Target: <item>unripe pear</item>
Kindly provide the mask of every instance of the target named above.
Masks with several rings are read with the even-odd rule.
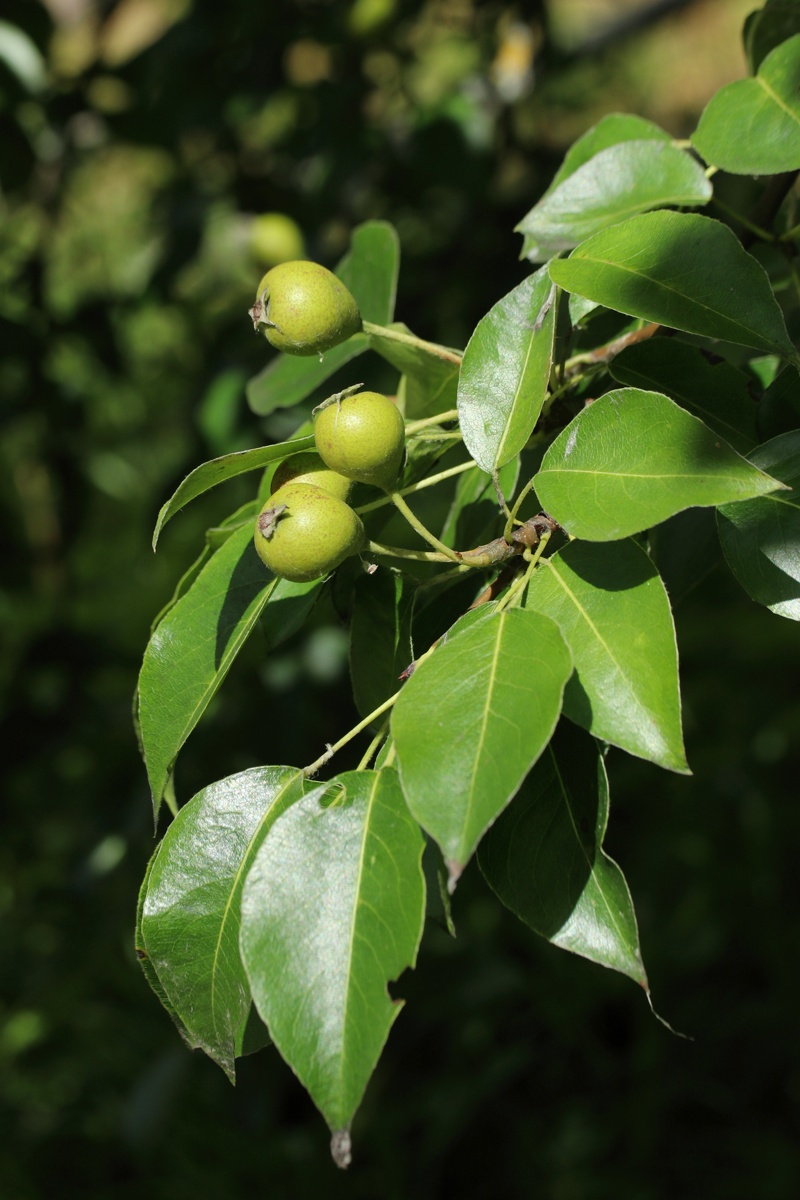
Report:
[[[359,553],[364,544],[365,534],[360,518],[348,505],[321,488],[309,483],[286,483],[273,494],[261,510],[255,524],[254,539],[256,550],[263,562],[274,574],[295,582],[312,581],[328,574],[350,556]]]
[[[317,450],[328,467],[350,479],[370,484],[389,490],[395,485],[403,457],[405,442],[405,428],[402,415],[394,403],[386,396],[375,392],[365,391],[336,400],[324,407],[316,416],[314,433]]]
[[[345,285],[331,272],[319,264],[309,261],[293,261],[277,265],[265,274],[258,287],[255,304],[249,311],[256,330],[262,329],[269,342],[276,348],[289,354],[304,356],[320,354],[345,340],[363,328],[356,301]]]
[[[289,483],[306,483],[323,489],[331,495],[342,501],[346,501],[353,482],[328,468],[316,451],[309,450],[295,453],[282,461],[275,470],[269,491],[274,494],[278,489]]]

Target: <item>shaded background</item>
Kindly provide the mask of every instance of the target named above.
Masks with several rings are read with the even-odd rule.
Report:
[[[0,714],[4,773],[0,867],[0,1189],[7,1200],[277,1196],[436,1197],[790,1197],[800,1194],[797,915],[793,862],[800,840],[797,794],[800,656],[796,627],[759,609],[718,569],[676,608],[691,779],[676,778],[612,751],[609,847],[631,884],[656,1008],[692,1042],[668,1034],[632,984],[539,942],[497,905],[473,867],[458,887],[456,941],[430,924],[417,971],[393,989],[408,999],[354,1126],[356,1161],[346,1177],[329,1162],[325,1124],[274,1051],[243,1061],[235,1091],[211,1062],[186,1050],[140,974],[131,945],[136,892],[153,846],[148,789],[130,723],[131,697],[150,622],[199,548],[204,529],[250,496],[248,477],[194,503],[170,526],[154,559],[148,544],[158,507],[190,467],[211,456],[286,435],[297,416],[251,417],[242,390],[269,353],[245,316],[260,274],[287,253],[335,264],[357,223],[377,216],[397,225],[403,252],[397,314],[423,336],[460,345],[486,310],[526,274],[512,228],[543,191],[568,144],[607,111],[634,110],[685,137],[710,93],[745,70],[738,32],[752,0],[558,0],[520,5],[449,0],[225,0],[5,0],[0,25],[0,503],[2,507]],[[324,609],[305,632],[267,662],[254,636],[185,752],[176,781],[183,800],[208,781],[264,761],[307,761],[347,718],[345,630]]]

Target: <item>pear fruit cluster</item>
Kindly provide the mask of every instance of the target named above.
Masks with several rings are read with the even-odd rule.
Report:
[[[275,575],[296,582],[308,582],[329,574],[347,558],[361,552],[367,541],[361,518],[346,501],[353,481],[375,485],[388,492],[394,486],[402,463],[405,441],[405,428],[402,416],[391,399],[378,393],[367,391],[335,398],[322,408],[315,420],[316,451],[303,451],[284,460],[274,473],[272,494],[257,517],[254,534],[255,546],[260,558]]]

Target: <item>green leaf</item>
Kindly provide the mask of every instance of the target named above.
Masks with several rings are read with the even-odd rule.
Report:
[[[555,623],[537,613],[514,610],[492,615],[451,636],[409,677],[393,710],[392,729],[404,793],[414,816],[438,843],[448,864],[452,889],[485,830],[508,803],[549,740],[559,716],[564,686],[572,670],[570,654]]]
[[[670,518],[650,531],[648,540],[650,553],[667,590],[673,607],[722,561],[716,525],[716,510],[712,508],[690,508]]]
[[[421,862],[424,841],[404,802],[395,770],[348,772],[314,789],[282,816],[263,843],[245,884],[242,902],[241,953],[256,1005],[278,1050],[292,1068],[336,1135],[348,1129],[402,1002],[391,1000],[386,984],[414,965],[424,922],[425,893]]]
[[[354,230],[349,251],[336,268],[335,273],[348,287],[357,300],[362,319],[379,324],[388,324],[393,316],[399,267],[399,240],[393,227],[385,221],[368,221]],[[247,383],[247,397],[250,408],[261,416],[278,409],[291,407],[308,396],[338,370],[368,349],[370,344],[366,335],[359,333],[325,353],[321,360],[313,356],[303,357],[280,355],[272,359],[265,368]]]
[[[201,464],[187,476],[160,510],[153,535],[152,543],[154,551],[161,532],[166,523],[189,502],[219,484],[244,473],[260,469],[291,454],[314,446],[314,436],[307,436],[272,445],[231,453]]]
[[[708,103],[692,136],[693,145],[707,162],[733,174],[768,175],[797,170],[800,166],[800,33],[771,50],[761,64],[755,77],[734,82],[720,89]]]
[[[671,205],[694,206],[707,204],[712,195],[712,187],[702,168],[693,157],[667,142],[649,139],[623,142],[602,150],[539,201],[515,228],[526,236],[522,252],[531,262],[541,262],[577,245],[589,236],[634,214]]]
[[[672,139],[670,134],[653,123],[636,115],[613,113],[605,116],[572,144],[545,195],[552,193],[559,185],[600,152],[612,146],[630,141],[653,140],[659,142],[670,143]]]
[[[700,421],[662,394],[629,388],[606,393],[576,416],[547,450],[535,483],[536,493],[545,510],[573,536],[591,541],[613,541],[647,529],[688,507],[716,505],[761,495],[779,489],[781,484],[749,463]]]
[[[146,947],[143,929],[143,915],[145,898],[154,864],[161,848],[160,843],[151,856],[138,895],[134,942],[135,953],[148,983],[174,1022],[182,1038],[191,1049],[197,1049],[198,1045],[190,1034],[172,1003],[162,985],[153,962]]]
[[[393,319],[400,262],[400,242],[395,228],[387,221],[371,220],[357,227],[352,234],[350,248],[334,272],[347,286],[357,301],[362,319],[379,324],[387,324]]]
[[[195,1047],[200,1047],[235,1081],[234,1059],[243,1053],[243,1041],[251,1006],[250,990],[239,953],[240,904],[243,885],[257,852],[274,821],[303,795],[303,773],[292,767],[259,767],[229,777],[202,790],[181,809],[164,837],[150,872],[142,911],[142,932],[145,948],[173,1008]]]
[[[619,384],[666,393],[682,407],[699,418],[728,441],[740,454],[747,454],[759,441],[757,423],[758,409],[749,391],[747,376],[727,361],[711,363],[699,348],[671,338],[658,337],[628,347],[613,359],[609,367],[611,375]]]
[[[370,347],[400,372],[403,378],[398,394],[406,419],[417,419],[455,408],[459,365],[426,349],[424,344],[406,344],[374,330],[370,335]],[[412,333],[405,324],[396,321],[389,328],[404,333]],[[448,354],[459,354],[459,351],[447,351]]]
[[[602,849],[608,818],[608,784],[603,760],[593,739],[563,721],[539,762],[534,767],[514,801],[485,838],[478,851],[478,862],[485,877],[502,902],[535,932],[557,946],[626,975],[647,990],[648,984],[640,953],[637,925],[629,890],[620,868]]]
[[[546,268],[541,268],[500,300],[478,324],[465,351],[458,386],[459,422],[465,445],[482,470],[490,474],[516,456],[530,437],[541,410],[547,389],[552,361],[555,311],[554,292]]]
[[[800,429],[776,437],[752,453],[750,460],[783,481],[791,490],[755,500],[723,506],[718,510],[718,529],[724,555],[732,572],[751,597],[778,615],[800,621]]]
[[[139,714],[146,765],[156,816],[176,756],[212,698],[263,609],[276,582],[257,557],[253,545],[252,528],[246,526],[234,533],[206,564],[192,585],[157,626],[147,646],[139,679]]]
[[[744,42],[751,73],[755,73],[766,56],[772,49],[795,34],[800,33],[800,5],[797,0],[767,0],[766,6],[746,17],[743,32]]]
[[[746,345],[794,359],[796,354],[764,269],[742,247],[731,230],[717,221],[697,214],[662,211],[638,215],[595,235],[575,249],[568,260],[554,260],[549,267],[551,278],[560,286],[614,310],[710,338]]]
[[[248,381],[246,392],[249,408],[258,415],[267,415],[278,409],[291,408],[310,395],[338,371],[370,348],[369,340],[364,333],[356,333],[344,342],[331,348],[321,356],[293,356],[282,354],[273,357],[262,371]]]
[[[564,692],[564,713],[595,736],[673,771],[688,773],[683,744],[676,641],[669,601],[661,579],[646,553],[634,541],[624,540],[605,545],[576,541],[542,562],[528,585],[524,607],[554,619],[571,653],[575,671]]]
[[[268,651],[272,650],[292,636],[302,626],[314,607],[325,584],[325,579],[303,582],[297,582],[278,577],[269,593],[267,604],[262,613],[260,627]]]
[[[399,689],[401,674],[412,660],[411,621],[416,585],[405,575],[386,569],[380,569],[371,575],[363,575],[355,584],[350,633],[350,672],[356,706],[362,716],[369,714]]]

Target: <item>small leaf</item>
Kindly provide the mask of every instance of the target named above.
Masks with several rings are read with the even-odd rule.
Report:
[[[745,454],[759,442],[757,423],[757,407],[749,393],[747,376],[725,360],[711,364],[699,348],[671,338],[658,337],[628,347],[613,359],[609,367],[612,377],[620,384],[663,392],[722,436],[741,454]]]
[[[555,620],[572,654],[575,671],[564,692],[564,714],[599,738],[675,772],[688,773],[683,745],[676,640],[669,602],[663,583],[646,553],[630,539],[603,545],[576,541],[543,561],[528,585],[524,606]]]
[[[778,615],[800,621],[800,429],[773,438],[751,454],[751,461],[783,481],[791,490],[745,502],[723,506],[718,511],[718,529],[724,555],[733,574],[751,597]]]
[[[649,139],[623,142],[602,150],[541,199],[515,229],[525,235],[524,254],[531,262],[542,262],[563,251],[572,248],[594,233],[635,214],[672,205],[695,206],[707,204],[712,195],[712,187],[699,163],[685,152],[666,142]]]
[[[266,570],[254,551],[252,528],[245,527],[234,533],[206,564],[190,588],[170,610],[156,628],[147,647],[139,679],[139,714],[146,765],[156,816],[176,756],[212,698],[268,600],[277,581]]]
[[[796,354],[765,272],[758,262],[744,250],[731,230],[717,221],[697,214],[662,211],[638,215],[588,238],[565,260],[554,260],[549,267],[551,278],[560,286],[614,310],[710,338],[749,346],[794,359]]]
[[[393,709],[392,726],[403,789],[413,815],[440,845],[450,873],[452,888],[484,832],[507,804],[546,745],[558,720],[564,686],[572,670],[571,657],[555,623],[537,613],[511,610],[479,620],[449,638],[411,675]]]
[[[150,872],[143,904],[141,927],[145,948],[178,1020],[183,1024],[193,1045],[202,1048],[235,1081],[234,1059],[242,1054],[251,1003],[250,991],[239,953],[240,902],[244,881],[256,854],[273,822],[303,794],[303,773],[291,767],[259,767],[237,774],[205,788],[182,808],[165,835]]]
[[[404,802],[395,770],[347,772],[312,790],[277,821],[261,847],[245,884],[242,902],[241,952],[254,1000],[279,1052],[292,1068],[335,1133],[348,1129],[402,1002],[391,1000],[386,985],[415,963],[424,919],[425,893],[421,862],[424,841]]]
[[[482,470],[490,474],[516,456],[530,437],[541,410],[548,384],[552,361],[555,311],[554,293],[545,267],[526,279],[496,304],[479,323],[465,351],[458,387],[459,422],[465,445]]]
[[[334,272],[348,287],[356,299],[362,319],[379,324],[388,324],[393,317],[399,264],[399,243],[396,232],[387,221],[368,221],[354,230],[350,249]],[[326,352],[321,361],[315,356],[298,357],[282,354],[272,359],[265,368],[247,383],[247,397],[250,408],[261,416],[280,408],[289,408],[304,399],[342,367],[369,349],[369,339],[361,332]]]
[[[701,422],[662,394],[622,388],[605,394],[576,416],[547,450],[535,483],[536,493],[544,508],[573,536],[591,541],[612,541],[648,529],[687,507],[716,505],[778,490],[781,483],[758,470]]]
[[[485,838],[477,854],[482,873],[503,903],[535,932],[557,946],[626,975],[647,990],[648,984],[641,957],[635,914],[627,884],[620,868],[602,849],[608,818],[608,784],[603,760],[593,739],[563,721],[539,762],[534,767],[514,801]]]
[[[313,435],[276,444],[228,454],[200,465],[190,473],[160,510],[153,535],[152,543],[154,551],[161,532],[166,523],[189,502],[219,484],[244,473],[260,469],[271,463],[279,461],[298,451],[314,447]]]
[[[720,89],[706,105],[692,139],[693,145],[706,161],[728,172],[747,175],[770,175],[800,169],[800,33],[771,49],[760,65],[756,77],[734,82]]]

